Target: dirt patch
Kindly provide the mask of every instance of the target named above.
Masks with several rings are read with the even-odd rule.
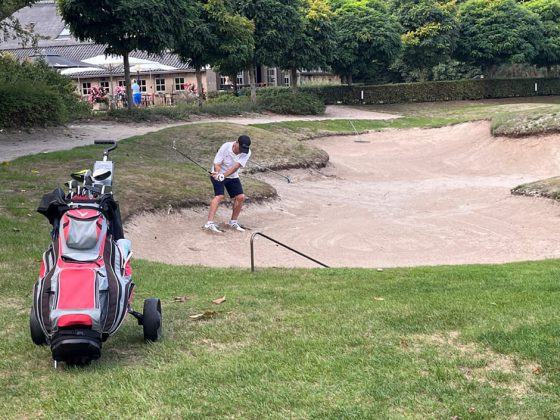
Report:
[[[209,266],[250,266],[250,238],[253,233],[261,232],[332,267],[379,267],[479,263],[497,263],[560,257],[560,244],[557,239],[560,225],[560,208],[554,201],[510,195],[510,189],[517,185],[557,175],[560,155],[560,136],[516,139],[491,137],[489,122],[476,122],[436,129],[391,130],[356,136],[330,137],[311,141],[330,155],[330,166],[321,170],[301,170],[284,172],[295,181],[291,183],[275,175],[261,175],[278,190],[280,199],[266,204],[248,204],[239,219],[248,229],[244,234],[228,230],[220,236],[202,230],[207,211],[206,207],[166,213],[140,215],[126,223],[127,236],[132,240],[136,257],[173,264],[199,264]],[[318,267],[318,265],[257,235],[254,242],[255,267]],[[221,206],[216,220],[223,223],[229,219],[230,209]]]
[[[424,335],[416,335],[409,338],[407,348],[418,353],[428,348],[436,348],[441,358],[452,361],[457,360],[457,367],[466,380],[490,385],[494,388],[504,389],[514,397],[520,399],[531,393],[536,383],[543,383],[544,379],[540,375],[540,366],[534,363],[522,362],[512,357],[496,353],[475,343],[462,343],[458,332],[453,331],[446,334]],[[459,361],[467,359],[471,361],[474,367],[461,366]],[[500,378],[499,382],[496,377]]]

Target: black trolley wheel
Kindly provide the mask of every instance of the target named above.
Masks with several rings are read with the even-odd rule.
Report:
[[[47,340],[42,329],[40,324],[36,317],[33,309],[31,309],[30,316],[30,332],[33,343],[39,346],[47,344]]]
[[[161,339],[163,330],[162,325],[162,321],[161,304],[160,299],[154,298],[149,298],[144,301],[143,312],[143,332],[145,340],[155,342]]]

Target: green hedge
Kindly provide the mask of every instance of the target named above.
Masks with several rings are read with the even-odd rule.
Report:
[[[37,83],[31,84],[23,82],[17,82],[9,84],[4,82],[0,82],[0,127],[5,128],[17,128],[35,126],[57,125],[62,123],[66,118],[66,109],[58,93],[43,83]]]
[[[287,88],[278,87],[276,88],[265,88],[257,90],[257,104],[264,109],[279,114],[304,115],[315,115],[324,113],[325,109],[325,103],[315,94],[298,90],[297,91]]]
[[[443,101],[456,100],[471,100],[500,98],[560,95],[560,79],[550,79],[537,78],[533,79],[490,79],[449,81],[360,86],[333,85],[301,87],[300,91],[314,94],[323,100],[325,104],[370,104]]]

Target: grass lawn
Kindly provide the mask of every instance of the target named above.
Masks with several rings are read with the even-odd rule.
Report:
[[[0,406],[3,418],[332,418],[556,418],[560,409],[560,332],[558,316],[560,266],[556,260],[498,265],[449,266],[391,269],[380,271],[364,269],[269,269],[256,271],[156,264],[134,260],[135,309],[141,310],[141,300],[153,296],[162,298],[165,334],[163,342],[144,344],[141,329],[130,316],[116,335],[105,343],[101,359],[84,368],[52,368],[49,349],[32,345],[28,325],[32,286],[38,274],[41,256],[49,241],[49,223],[34,211],[42,194],[67,180],[71,171],[88,167],[100,156],[100,145],[75,150],[24,157],[0,166],[0,353]],[[323,152],[276,132],[255,127],[249,129],[230,124],[200,124],[161,131],[123,141],[113,155],[116,165],[116,194],[126,216],[140,211],[208,202],[209,190],[207,174],[168,149],[173,138],[180,149],[208,166],[217,146],[225,139],[249,130],[260,160],[275,168],[291,164],[314,165],[326,161]],[[245,182],[252,192],[263,199],[275,193],[270,187],[247,176]],[[209,311],[206,320],[192,321],[189,316]],[[212,304],[213,298],[227,297],[221,305]]]

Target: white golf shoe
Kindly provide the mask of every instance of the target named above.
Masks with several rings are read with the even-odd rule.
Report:
[[[231,221],[231,219],[228,223],[228,226],[233,229],[244,233],[245,229],[241,227],[237,221]]]
[[[207,222],[204,226],[203,228],[206,230],[216,233],[223,233],[223,231],[219,229],[217,225],[213,222]]]

